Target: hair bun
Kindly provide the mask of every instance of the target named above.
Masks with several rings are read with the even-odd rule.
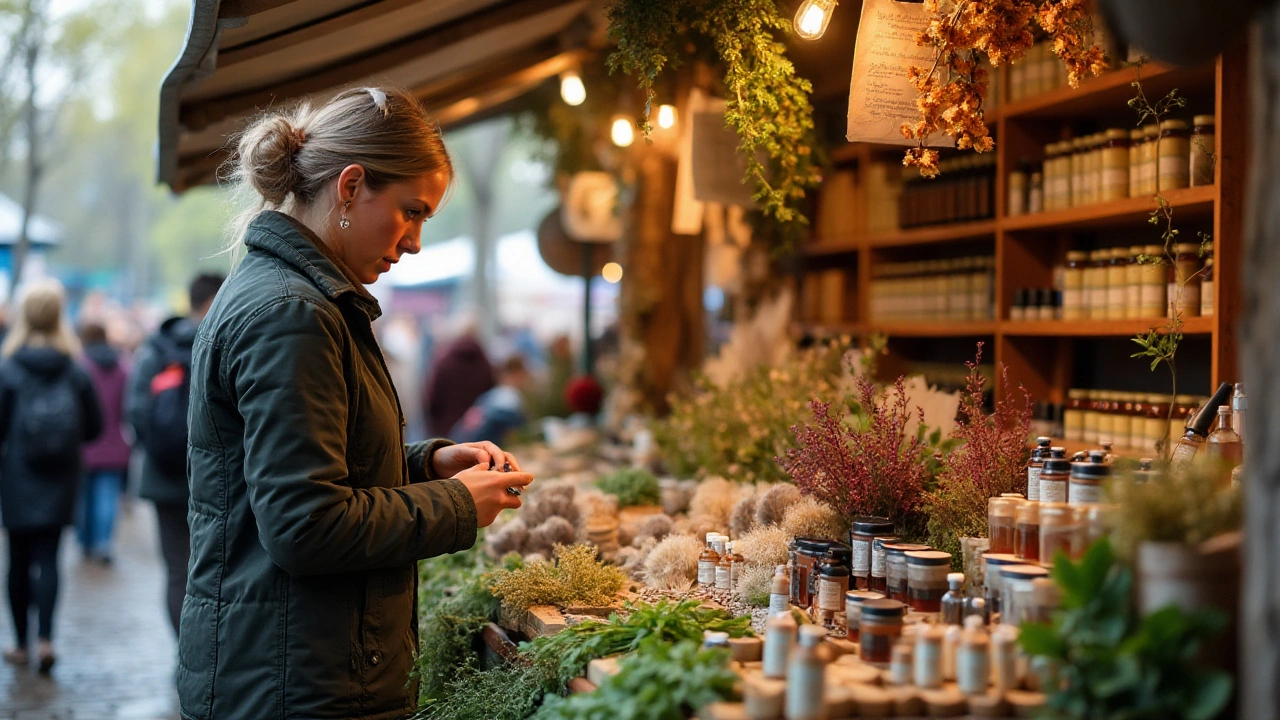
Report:
[[[302,130],[294,127],[287,117],[280,115],[270,115],[260,119],[242,135],[239,143],[240,173],[265,200],[274,205],[281,205],[297,185],[299,180],[294,161],[296,154],[304,144],[306,137]]]

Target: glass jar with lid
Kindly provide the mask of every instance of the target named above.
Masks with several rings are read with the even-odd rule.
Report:
[[[1178,312],[1184,317],[1199,317],[1201,299],[1202,263],[1199,251],[1199,245],[1195,243],[1179,243],[1174,246],[1175,263],[1166,270],[1168,285],[1169,313],[1171,318]]]
[[[1215,115],[1194,115],[1192,132],[1190,138],[1190,183],[1192,187],[1211,185],[1215,182]]]
[[[1125,309],[1128,296],[1128,268],[1130,264],[1130,260],[1127,246],[1111,249],[1109,263],[1107,271],[1107,292],[1106,319],[1125,319]]]
[[[872,542],[877,537],[894,535],[894,525],[888,518],[869,516],[855,518],[850,533],[851,563],[852,582],[857,589],[868,589],[871,571],[872,557]]]
[[[1101,201],[1110,201],[1129,197],[1129,152],[1130,132],[1124,129],[1110,129],[1105,132],[1101,163]]]
[[[1143,130],[1139,128],[1129,131],[1129,195],[1135,197],[1142,194],[1143,190],[1141,174],[1141,149],[1145,139]]]
[[[1103,485],[1110,475],[1110,466],[1102,461],[1101,456],[1091,457],[1088,461],[1072,463],[1069,478],[1068,500],[1069,505],[1084,505],[1101,503],[1102,497]]]
[[[902,602],[890,599],[877,599],[862,601],[860,610],[859,631],[860,657],[863,661],[882,668],[887,667],[891,659],[893,646],[903,634],[904,618],[907,608]]]
[[[1070,442],[1082,442],[1084,438],[1084,427],[1087,398],[1087,391],[1079,388],[1073,388],[1068,390],[1066,406],[1063,413],[1064,438]]]
[[[869,581],[869,590],[881,593],[887,594],[887,566],[885,544],[892,544],[900,539],[890,534],[889,536],[876,536],[872,542],[872,554]]]
[[[1141,294],[1141,318],[1151,318],[1165,316],[1168,310],[1167,301],[1167,283],[1166,270],[1167,260],[1164,255],[1164,248],[1160,245],[1148,245],[1143,247],[1143,260],[1140,275],[1142,285]]]
[[[906,602],[907,598],[908,584],[907,567],[905,553],[929,550],[933,549],[927,545],[915,543],[898,543],[885,543],[887,596],[891,599]]]
[[[1065,449],[1060,447],[1051,448],[1051,457],[1046,460],[1041,472],[1040,483],[1040,495],[1042,503],[1066,503],[1068,495],[1068,487],[1071,464],[1065,457]]]
[[[1040,563],[1051,567],[1056,553],[1062,552],[1074,560],[1082,554],[1084,542],[1084,530],[1077,508],[1064,503],[1042,503],[1040,509]]]
[[[1142,182],[1142,195],[1151,195],[1156,192],[1157,164],[1157,143],[1160,133],[1160,127],[1153,123],[1143,127],[1144,141],[1140,148],[1140,171]]]
[[[1033,580],[1048,578],[1049,572],[1046,568],[1035,565],[1022,564],[1024,565],[1005,565],[1000,568],[1002,590],[1001,595],[1001,624],[1018,625],[1027,620],[1032,613],[1031,607],[1034,603],[1033,594]]]
[[[1086,276],[1089,261],[1089,254],[1085,251],[1069,251],[1066,255],[1066,265],[1063,275],[1063,320],[1077,320],[1086,318],[1085,306]]]
[[[951,569],[952,558],[950,554],[942,551],[927,550],[905,552],[908,577],[907,605],[915,612],[935,614],[940,612],[942,598],[947,590],[947,576]]]
[[[1129,319],[1142,318],[1141,301],[1142,277],[1142,267],[1138,260],[1143,252],[1143,246],[1132,246],[1127,249],[1128,262],[1126,266],[1125,283],[1126,287],[1124,309],[1124,317]]]
[[[1035,562],[1039,560],[1039,530],[1040,526],[1039,513],[1040,503],[1035,501],[1027,501],[1017,507],[1015,515],[1015,538],[1014,555],[1022,560]]]
[[[1190,128],[1185,120],[1169,119],[1160,122],[1160,129],[1158,155],[1158,190],[1162,192],[1174,189],[1184,188],[1190,185],[1189,163],[1190,153]]]
[[[866,601],[886,599],[881,592],[852,590],[846,593],[846,601],[845,606],[847,639],[852,642],[858,642],[861,612],[861,606]]]
[[[1003,584],[1001,570],[1004,566],[1018,565],[1023,563],[1014,554],[986,553],[982,555],[984,570],[984,587],[985,609],[989,620],[1001,611],[1000,601],[1003,593]]]

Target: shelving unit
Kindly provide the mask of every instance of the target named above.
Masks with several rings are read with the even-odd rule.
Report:
[[[890,338],[890,355],[898,342],[918,355],[943,342],[953,349],[966,340],[985,341],[984,358],[1007,366],[1013,385],[1023,384],[1037,400],[1062,402],[1088,362],[1133,363],[1110,376],[1148,373],[1142,360],[1131,359],[1127,338],[1166,325],[1165,318],[1067,321],[1011,321],[1012,294],[1020,287],[1050,287],[1054,266],[1081,237],[1096,234],[1121,238],[1115,244],[1156,244],[1162,232],[1149,221],[1157,206],[1153,196],[1134,197],[1095,205],[1010,217],[1005,206],[1007,175],[1021,159],[1041,157],[1044,145],[1060,138],[1067,126],[1131,123],[1137,118],[1126,102],[1134,95],[1135,68],[1129,66],[1083,82],[1078,89],[1062,88],[1000,106],[988,114],[988,124],[997,142],[994,219],[900,230],[814,237],[804,251],[803,275],[840,268],[846,273],[843,317],[803,326],[811,332],[860,336],[881,332]],[[1215,279],[1214,316],[1185,318],[1182,331],[1195,358],[1188,364],[1195,377],[1179,377],[1181,391],[1206,393],[1219,382],[1238,378],[1233,325],[1238,312],[1242,208],[1247,159],[1247,49],[1241,47],[1202,68],[1175,68],[1152,63],[1140,68],[1144,92],[1152,102],[1176,88],[1193,102],[1183,114],[1205,113],[1211,101],[1216,119],[1216,184],[1162,192],[1184,237],[1193,238],[1195,229],[1210,230],[1214,241]],[[869,322],[868,288],[879,264],[957,256],[977,247],[995,256],[995,320],[983,322]],[[830,156],[838,163],[860,169],[870,162],[900,158],[902,148],[847,144],[834,149]],[[864,212],[869,204],[863,189],[854,197],[836,199]],[[1109,375],[1087,368],[1089,378]]]

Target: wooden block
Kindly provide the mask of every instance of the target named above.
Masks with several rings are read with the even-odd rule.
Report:
[[[1046,705],[1046,697],[1043,693],[1011,690],[1004,696],[1013,710],[1014,715],[1018,717],[1031,717]]]
[[[868,685],[858,685],[850,688],[860,716],[865,717],[887,717],[893,714],[893,703],[892,696],[886,691],[880,688]]]
[[[923,715],[925,710],[925,706],[917,688],[907,686],[886,688],[892,698],[894,713],[901,717],[913,717]]]
[[[717,702],[706,706],[699,713],[698,717],[704,720],[750,720],[743,703]]]
[[[840,718],[854,716],[857,711],[857,705],[851,689],[834,685],[827,685],[824,691],[825,718]]]
[[[1005,717],[1011,712],[1008,704],[1000,694],[992,690],[984,694],[968,696],[967,700],[970,714],[979,717]]]
[[[750,720],[780,720],[783,715],[784,700],[786,684],[784,680],[777,680],[760,677],[744,681],[743,689],[744,703],[747,715]]]
[[[946,687],[942,689],[925,690],[920,693],[925,705],[929,717],[953,717],[965,714],[967,707],[966,697],[959,690],[952,687]]]
[[[755,637],[745,637],[743,638],[730,638],[728,642],[730,647],[732,660],[740,663],[761,661],[762,657],[763,642],[762,639]]]
[[[558,608],[548,605],[536,605],[529,608],[521,620],[521,630],[532,639],[556,634],[567,627],[563,614]]]
[[[588,681],[597,686],[603,685],[605,681],[614,675],[619,671],[619,663],[618,656],[610,656],[591,660],[588,664],[586,677]]]

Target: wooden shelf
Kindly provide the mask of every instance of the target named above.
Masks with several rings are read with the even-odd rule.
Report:
[[[1087,206],[1002,218],[999,222],[1001,229],[1008,231],[1047,230],[1071,230],[1116,227],[1145,223],[1157,206],[1153,195],[1119,200]],[[1212,215],[1217,190],[1216,186],[1201,186],[1165,191],[1163,195],[1173,209],[1184,211],[1175,214],[1175,218],[1181,220],[1188,213],[1195,215]]]
[[[1150,318],[1146,319],[1112,320],[1046,321],[1002,321],[998,324],[1002,335],[1020,337],[1096,337],[1131,336],[1146,332],[1154,328],[1159,330],[1167,321],[1162,318]],[[1213,332],[1215,317],[1184,317],[1183,335],[1196,335],[1209,334]]]
[[[980,239],[989,236],[994,238],[996,223],[993,219],[951,224],[872,234],[868,235],[865,243],[867,247],[892,247],[949,242],[960,240]]]
[[[988,124],[1002,118],[1059,118],[1084,117],[1121,112],[1127,109],[1127,101],[1136,95],[1132,84],[1137,76],[1134,67],[1125,67],[1083,81],[1078,88],[1064,87],[1002,105],[987,115]],[[1176,68],[1157,63],[1147,63],[1141,72],[1144,93],[1153,103],[1175,88],[1183,94],[1188,90],[1212,87],[1216,70],[1212,64],[1197,68]]]
[[[866,246],[862,238],[858,236],[835,236],[826,238],[818,238],[812,243],[804,246],[802,251],[805,256],[811,258],[828,257],[856,252]]]
[[[990,321],[982,322],[921,323],[905,322],[877,323],[809,323],[803,327],[816,334],[835,335],[865,335],[875,333],[881,333],[891,338],[898,337],[994,337],[997,323]]]

